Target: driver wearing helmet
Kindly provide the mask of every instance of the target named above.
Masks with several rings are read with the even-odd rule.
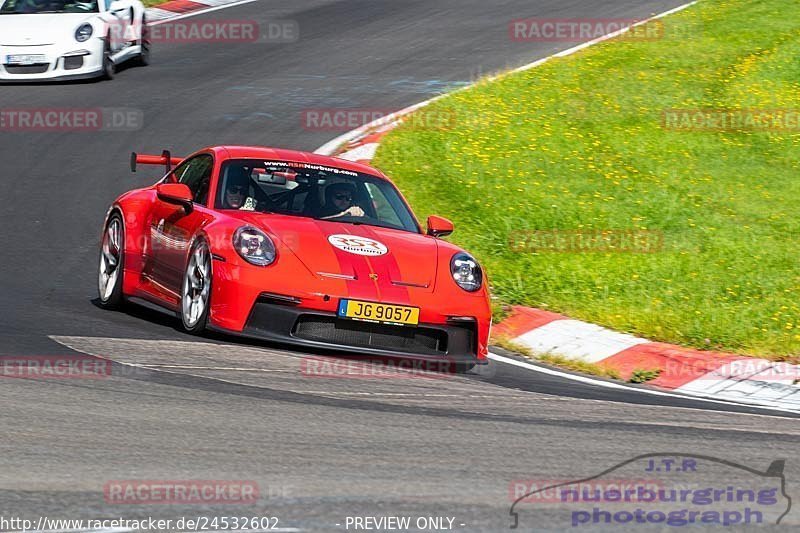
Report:
[[[325,191],[325,203],[322,219],[328,219],[346,216],[357,217],[362,217],[366,214],[363,209],[355,204],[354,200],[356,191],[355,186],[350,183],[342,182],[329,185]]]
[[[256,200],[248,195],[250,190],[250,179],[249,174],[243,167],[231,167],[228,171],[227,179],[223,201],[223,207],[227,209],[234,209],[252,211],[256,210]]]

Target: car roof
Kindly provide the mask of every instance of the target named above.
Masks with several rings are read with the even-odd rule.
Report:
[[[301,162],[332,167],[355,172],[370,174],[385,179],[389,179],[381,171],[373,167],[339,158],[301,151],[259,146],[236,146],[226,145],[207,148],[203,151],[212,151],[222,159],[272,159],[280,161],[288,161]]]

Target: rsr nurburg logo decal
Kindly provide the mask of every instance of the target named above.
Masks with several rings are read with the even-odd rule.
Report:
[[[372,239],[352,235],[336,234],[328,237],[328,241],[335,247],[346,252],[358,255],[367,256],[379,256],[388,253],[388,248],[383,244]]]

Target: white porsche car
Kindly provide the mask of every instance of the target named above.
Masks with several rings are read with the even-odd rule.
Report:
[[[104,77],[112,79],[118,64],[133,59],[143,65],[149,64],[150,50],[145,9],[140,0],[0,0],[0,82],[58,80]]]

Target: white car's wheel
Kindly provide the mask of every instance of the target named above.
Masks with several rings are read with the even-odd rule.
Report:
[[[109,35],[106,39],[103,51],[102,66],[103,66],[102,77],[106,80],[113,80],[116,72],[116,66],[111,56],[111,36]]]
[[[183,326],[186,331],[193,334],[198,334],[205,329],[209,315],[212,277],[211,253],[206,242],[199,239],[191,251],[183,279],[180,306]]]
[[[151,59],[151,49],[150,32],[147,24],[146,17],[143,13],[141,20],[141,33],[139,43],[141,51],[137,59],[138,64],[141,66],[149,66]]]
[[[111,309],[120,307],[123,302],[122,284],[123,284],[125,234],[122,219],[119,213],[114,213],[109,219],[104,232],[101,246],[98,279],[98,293],[101,306]]]

